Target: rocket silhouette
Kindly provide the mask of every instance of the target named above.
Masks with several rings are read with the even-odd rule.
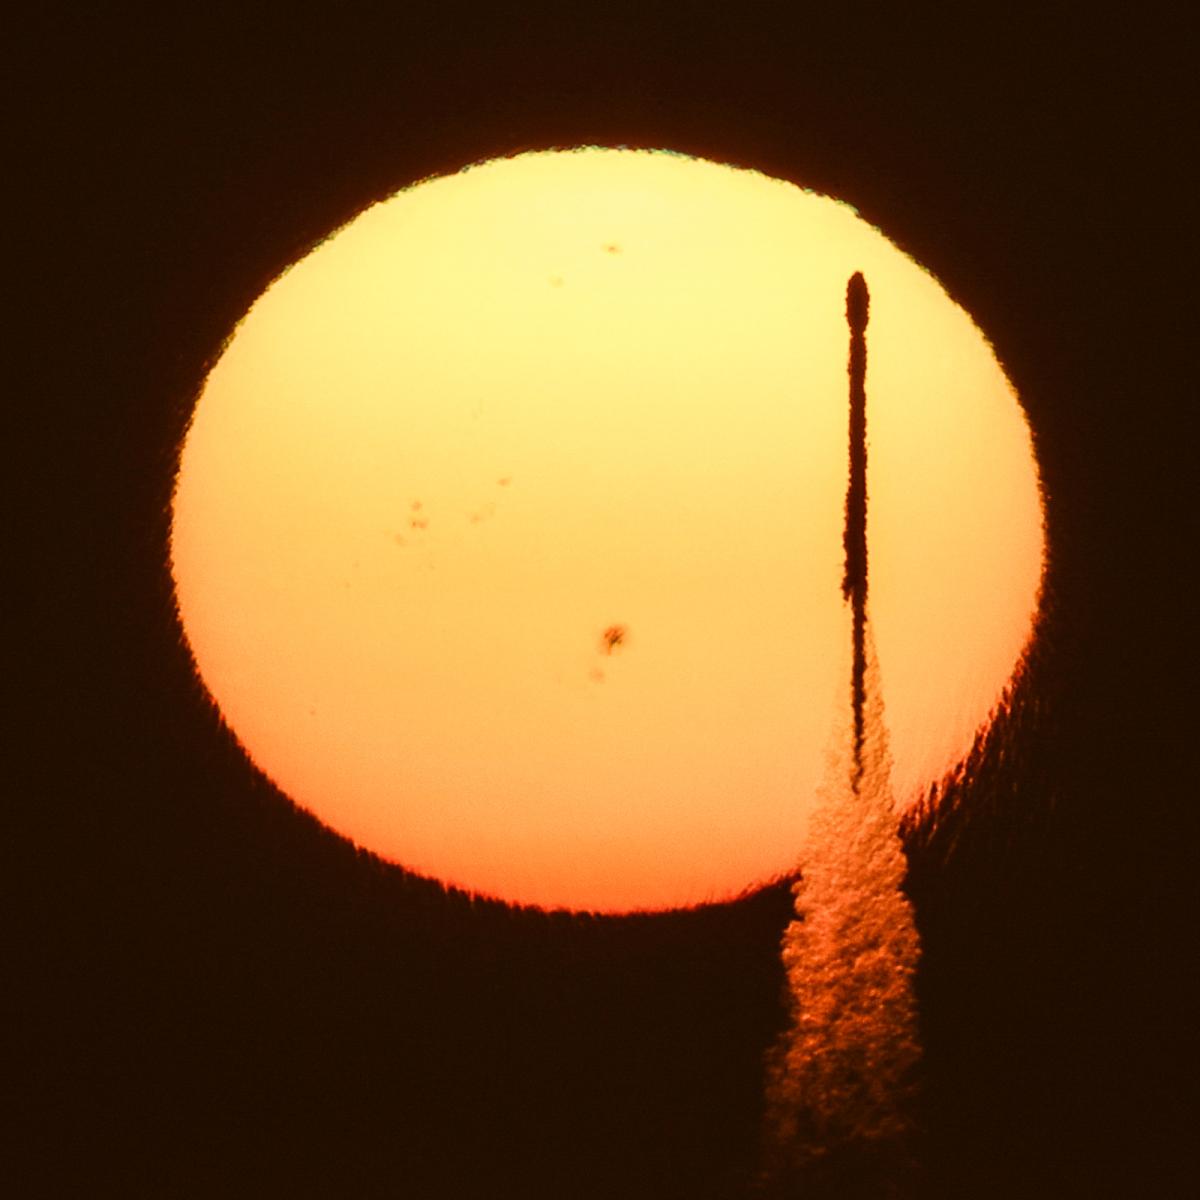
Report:
[[[865,380],[867,355],[865,335],[869,316],[869,292],[862,272],[857,272],[848,280],[846,296],[846,316],[850,334],[848,364],[849,388],[849,475],[845,507],[843,596],[852,606],[852,639],[853,643],[852,694],[854,730],[853,782],[856,792],[862,777],[866,675],[866,605],[868,589],[867,506],[867,457]]]

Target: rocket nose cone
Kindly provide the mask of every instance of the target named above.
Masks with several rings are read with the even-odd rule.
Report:
[[[861,333],[867,327],[869,312],[869,294],[864,276],[861,272],[857,272],[848,280],[846,300],[846,314],[848,323],[852,332]]]

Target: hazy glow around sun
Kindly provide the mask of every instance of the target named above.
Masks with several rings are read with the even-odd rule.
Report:
[[[618,910],[721,899],[792,868],[839,704],[848,701],[848,618],[840,593],[847,414],[845,285],[861,269],[872,292],[868,347],[870,605],[899,794],[906,802],[964,754],[1004,688],[1030,633],[1042,568],[1042,511],[1029,431],[1012,389],[980,331],[934,280],[846,206],[759,174],[661,152],[593,150],[526,154],[421,183],[366,211],[275,281],[253,306],[205,383],[182,452],[173,509],[171,565],[183,628],[201,678],[254,764],[330,827],[388,859],[468,889],[539,905]]]

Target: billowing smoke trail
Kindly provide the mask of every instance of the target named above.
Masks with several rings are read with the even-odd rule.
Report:
[[[766,1184],[784,1187],[799,1182],[809,1194],[903,1196],[912,1167],[908,1145],[915,1073],[920,1059],[913,981],[920,950],[911,907],[901,889],[905,870],[890,779],[890,763],[879,674],[868,622],[866,351],[869,293],[861,273],[847,283],[846,313],[849,330],[849,477],[845,513],[845,570],[842,588],[851,616],[849,705],[841,704],[818,801],[800,858],[801,877],[794,887],[796,914],[784,933],[782,952],[788,987],[788,1027],[768,1058]]]
[[[777,1185],[801,1180],[815,1188],[825,1178],[833,1194],[903,1196],[912,1167],[909,1144],[916,1071],[921,1056],[912,983],[920,951],[911,906],[901,890],[905,867],[889,778],[890,763],[876,666],[868,628],[866,632],[862,741],[858,747],[853,710],[846,705],[828,756],[825,777],[800,861],[802,876],[794,886],[796,915],[786,928],[782,948],[788,991],[788,1027],[768,1058],[766,1173]]]

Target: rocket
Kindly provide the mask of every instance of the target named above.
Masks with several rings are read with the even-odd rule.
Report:
[[[865,602],[867,592],[866,491],[867,448],[866,439],[866,397],[865,393],[866,351],[865,333],[869,314],[869,293],[863,276],[859,271],[848,280],[846,299],[846,315],[850,333],[848,372],[849,378],[849,479],[846,498],[844,539],[845,565],[842,589],[844,598],[854,603]]]
[[[865,335],[869,314],[869,294],[863,274],[857,271],[848,281],[846,296],[846,316],[849,329],[849,476],[845,505],[843,598],[852,605],[852,699],[854,722],[853,784],[856,792],[862,777],[866,678],[866,607],[868,584],[867,517],[867,458],[865,381],[867,356]]]

